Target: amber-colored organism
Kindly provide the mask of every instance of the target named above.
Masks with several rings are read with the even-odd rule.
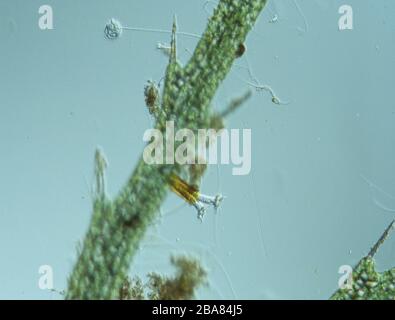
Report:
[[[179,175],[172,174],[169,178],[169,184],[173,192],[174,192],[179,196],[188,202],[188,203],[193,204],[197,203],[199,196],[199,190],[195,187],[189,184],[178,176]]]
[[[159,103],[159,90],[157,86],[154,82],[150,81],[149,81],[147,85],[145,86],[144,91],[145,98],[145,102],[149,110],[150,114],[154,114],[156,111],[158,107]]]

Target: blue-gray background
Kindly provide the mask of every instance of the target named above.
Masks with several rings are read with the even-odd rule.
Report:
[[[291,101],[287,106],[275,106],[266,92],[256,92],[253,98],[226,122],[229,128],[252,128],[252,169],[250,175],[236,177],[231,175],[231,166],[211,166],[202,186],[203,193],[221,192],[227,197],[217,214],[210,210],[202,224],[197,221],[195,211],[171,194],[162,207],[162,217],[150,228],[132,265],[131,274],[143,275],[150,271],[170,273],[169,256],[173,253],[190,253],[200,258],[209,272],[210,286],[199,290],[197,298],[296,298],[325,299],[336,289],[341,265],[354,264],[366,253],[395,215],[395,105],[393,93],[395,34],[394,1],[328,0],[271,0],[248,38],[246,56],[238,61],[216,96],[213,105],[217,110],[247,89],[246,57],[254,74],[262,84],[269,84],[281,99]],[[62,291],[74,262],[77,243],[82,239],[90,219],[93,156],[96,146],[102,146],[110,164],[107,174],[109,195],[114,196],[129,176],[143,148],[142,134],[152,123],[143,102],[143,87],[148,79],[158,81],[163,77],[167,59],[156,47],[157,42],[169,42],[168,34],[125,31],[120,39],[114,41],[104,40],[103,29],[108,19],[115,16],[125,26],[170,29],[173,15],[177,14],[180,31],[202,34],[209,14],[203,8],[205,0],[30,1],[0,0],[0,298],[19,298],[56,299],[62,296],[38,288],[39,266],[46,264],[53,266],[55,288]],[[391,237],[376,256],[380,271],[395,265],[395,237]],[[338,8],[344,4],[352,5],[354,12],[354,30],[338,31]],[[38,27],[38,8],[44,4],[52,5],[54,13],[54,30],[41,31]],[[181,62],[186,62],[196,43],[196,39],[179,36],[178,44]],[[206,10],[210,12],[214,4],[208,3]],[[276,14],[279,19],[274,23],[269,22]]]

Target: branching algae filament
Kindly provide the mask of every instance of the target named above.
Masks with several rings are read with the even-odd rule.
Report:
[[[68,280],[66,299],[117,299],[128,272],[130,264],[148,227],[152,225],[169,190],[169,176],[172,188],[189,201],[199,207],[209,203],[217,207],[221,198],[212,198],[202,195],[189,185],[172,175],[181,173],[177,165],[149,165],[141,158],[123,187],[114,198],[100,197],[94,203],[90,225],[84,239],[82,248]],[[211,102],[220,85],[230,71],[236,57],[235,53],[246,38],[266,3],[266,0],[220,0],[208,22],[206,29],[199,40],[192,56],[183,67],[176,60],[175,23],[173,27],[169,61],[166,71],[159,111],[159,116],[155,117],[155,127],[162,131],[166,121],[175,119],[179,128],[201,128],[208,129],[213,119],[220,124],[220,119],[213,117]],[[118,39],[125,29],[117,20],[111,20],[105,27],[104,34],[107,39]],[[98,192],[103,193],[103,180],[100,176],[97,182]],[[148,100],[153,112],[157,111],[153,100]],[[146,94],[150,97],[155,97],[155,92],[150,88]],[[169,33],[165,29],[159,32]],[[99,172],[106,166],[99,167]],[[127,222],[129,227],[124,227]]]

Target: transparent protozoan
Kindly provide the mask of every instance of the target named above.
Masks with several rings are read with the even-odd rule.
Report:
[[[269,21],[269,23],[276,23],[278,20],[278,16],[279,15],[275,14],[274,15]]]
[[[119,21],[113,18],[111,18],[106,25],[104,31],[105,37],[110,40],[114,40],[120,37],[122,34],[123,27]]]

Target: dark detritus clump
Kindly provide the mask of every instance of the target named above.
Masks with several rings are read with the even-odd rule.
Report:
[[[132,279],[126,279],[119,292],[119,300],[177,300],[193,299],[198,287],[206,283],[206,272],[197,260],[184,256],[180,256],[178,257],[171,257],[171,263],[177,269],[176,274],[172,277],[161,275],[155,272],[152,272],[147,275],[148,280],[145,284],[140,278],[136,277]]]

